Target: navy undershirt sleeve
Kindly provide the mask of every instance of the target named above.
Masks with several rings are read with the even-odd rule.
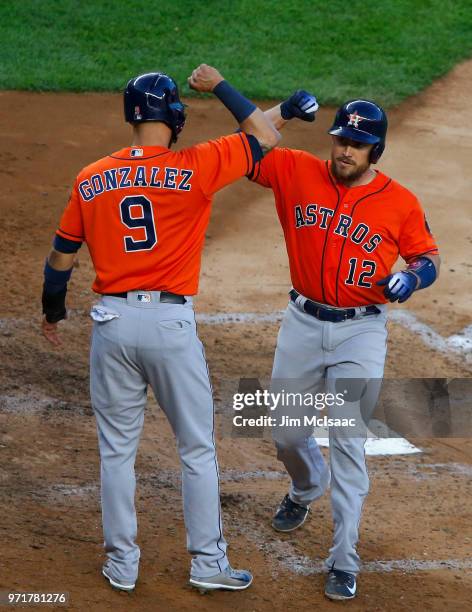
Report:
[[[66,239],[56,234],[54,238],[53,245],[54,249],[59,252],[66,253],[71,254],[69,253],[74,253],[78,251],[82,245],[82,242]]]
[[[251,150],[254,164],[261,160],[263,158],[264,154],[260,144],[256,137],[254,135],[246,134]]]

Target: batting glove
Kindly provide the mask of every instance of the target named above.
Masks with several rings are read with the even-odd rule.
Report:
[[[402,271],[387,276],[383,279],[379,280],[376,284],[380,286],[385,286],[384,291],[385,297],[389,299],[390,302],[394,302],[398,300],[399,303],[402,303],[409,299],[416,288],[418,279],[415,274],[406,271]]]
[[[313,122],[315,119],[315,114],[319,107],[315,96],[303,90],[299,90],[281,104],[281,115],[284,120],[289,120],[296,117],[304,121]]]

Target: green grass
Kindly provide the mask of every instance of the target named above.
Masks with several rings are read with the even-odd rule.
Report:
[[[280,98],[299,88],[310,89],[318,95],[322,103],[336,103],[354,96],[372,97],[389,106],[417,92],[445,73],[460,60],[472,56],[472,0],[325,0],[199,0],[0,0],[0,89],[106,91],[120,90],[131,76],[145,71],[166,70],[183,86],[183,94],[189,95],[186,78],[194,67],[202,61],[219,67],[227,79],[249,96],[259,98]]]

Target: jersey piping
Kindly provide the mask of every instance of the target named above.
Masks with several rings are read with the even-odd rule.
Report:
[[[365,195],[360,198],[353,204],[351,215],[353,219],[354,213],[357,206],[363,201],[367,199],[380,193],[390,184],[392,179],[389,179],[381,188],[374,192]],[[343,255],[344,249],[346,245],[346,239],[342,245],[339,260],[336,277],[336,295],[335,299],[336,301],[336,305],[339,306],[338,291],[339,293],[339,278],[341,266],[343,262]]]

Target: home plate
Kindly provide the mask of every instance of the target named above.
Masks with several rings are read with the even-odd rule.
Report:
[[[421,453],[422,451],[403,438],[368,438],[365,444],[365,449],[366,455],[372,456],[391,455],[404,455],[408,454]],[[320,438],[316,437],[315,439],[320,446],[325,447],[329,447],[329,443],[328,438]]]
[[[367,439],[365,445],[365,454],[371,456],[394,455],[403,455],[421,453],[422,451],[413,445],[407,440],[400,436],[390,437],[396,433],[387,427],[379,421],[372,419],[369,423],[371,428],[368,432]],[[328,437],[321,437],[315,436],[317,443],[323,447],[329,447],[329,441]],[[380,437],[372,433],[372,429],[379,433],[383,432],[384,436]]]

